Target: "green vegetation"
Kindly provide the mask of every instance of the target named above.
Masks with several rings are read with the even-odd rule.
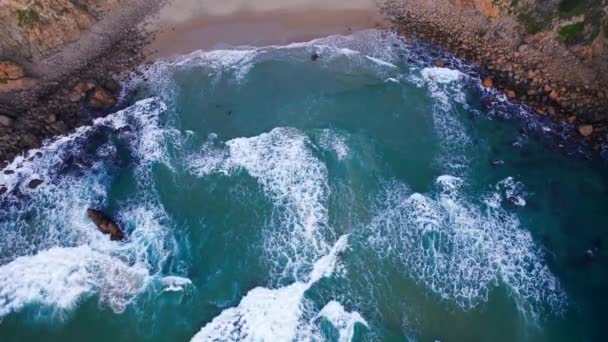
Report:
[[[585,26],[583,22],[579,22],[577,23],[571,24],[560,27],[559,32],[559,38],[561,42],[567,44],[574,43],[580,41],[584,38],[583,34],[585,30]]]
[[[582,14],[585,10],[587,6],[588,0],[563,0],[559,3],[558,8],[559,16],[563,18],[568,18],[577,15]]]
[[[33,25],[40,21],[40,16],[34,9],[28,8],[23,10],[19,10],[15,13],[17,13],[18,25],[25,28],[29,28],[33,27]]]
[[[555,19],[570,19],[577,16],[584,15],[584,21],[577,23],[563,26],[558,29],[559,41],[566,44],[590,44],[602,31],[602,25],[608,26],[608,22],[602,6],[603,2],[596,0],[561,0],[556,3],[540,1],[533,3],[516,0],[511,0],[509,12],[515,15],[528,33],[533,34],[550,29]]]

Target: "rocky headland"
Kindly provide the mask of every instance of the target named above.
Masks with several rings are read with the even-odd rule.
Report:
[[[381,5],[396,31],[409,39],[415,38],[446,47],[457,56],[470,63],[478,65],[483,85],[500,91],[513,101],[526,103],[539,115],[546,115],[557,121],[565,120],[576,127],[576,134],[581,138],[587,140],[594,149],[599,149],[608,139],[608,2],[604,0],[444,0],[414,1],[408,0],[385,0]],[[443,61],[437,60],[437,65],[444,65]]]

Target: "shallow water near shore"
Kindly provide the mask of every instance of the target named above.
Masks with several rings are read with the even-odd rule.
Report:
[[[529,116],[525,110],[501,101],[493,105],[468,66],[449,59],[447,68],[432,67],[437,51],[407,42],[386,32],[370,30],[291,45],[199,52],[151,65],[127,85],[134,92],[133,105],[17,160],[0,177],[8,192],[0,196],[0,340],[180,341],[239,340],[292,341],[541,341],[602,340],[608,304],[608,260],[605,249],[608,196],[608,175],[602,162],[584,160],[585,150],[568,141],[569,129]],[[97,207],[112,215],[129,235],[125,242],[113,242],[98,232],[86,216],[87,207]],[[28,189],[29,179],[45,180],[36,190]]]

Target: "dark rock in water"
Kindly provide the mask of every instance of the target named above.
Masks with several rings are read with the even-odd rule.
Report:
[[[33,189],[37,188],[40,185],[45,181],[38,179],[32,179],[28,184],[28,188]]]
[[[124,235],[122,231],[119,226],[103,213],[90,207],[87,211],[88,216],[103,234],[109,234],[112,241],[117,241],[124,240]]]
[[[3,186],[1,187],[0,188],[0,195],[2,195],[8,191],[9,190],[5,187]]]
[[[491,161],[491,165],[495,166],[499,166],[504,165],[504,161],[499,159],[495,159]]]
[[[116,129],[117,134],[118,133],[124,133],[131,132],[133,130],[131,126],[127,125],[126,125]]]
[[[311,60],[313,61],[317,61],[320,57],[320,55],[316,53],[313,53],[311,56]]]
[[[11,170],[5,170],[2,172],[6,175],[10,175],[15,173],[15,171]]]

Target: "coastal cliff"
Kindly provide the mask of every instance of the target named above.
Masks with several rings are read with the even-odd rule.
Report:
[[[33,63],[41,60],[51,54],[54,50],[79,39],[82,32],[90,28],[99,18],[109,13],[121,0],[50,0],[42,1],[20,0],[4,0],[0,6],[0,19],[3,24],[0,33],[0,56],[11,56],[18,60]]]

